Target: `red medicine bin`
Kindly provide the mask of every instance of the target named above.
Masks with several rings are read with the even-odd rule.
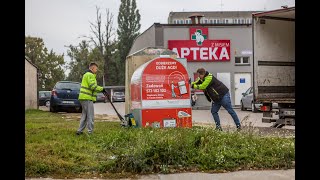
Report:
[[[135,71],[132,76],[130,85],[131,91],[131,111],[133,114],[138,127],[192,127],[192,111],[190,99],[190,86],[188,82],[189,79],[187,71],[184,65],[180,62],[172,58],[163,57],[159,57],[143,64],[138,68]]]

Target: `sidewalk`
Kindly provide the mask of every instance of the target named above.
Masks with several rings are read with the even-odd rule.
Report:
[[[185,173],[169,174],[147,175],[142,176],[138,179],[147,180],[182,180],[180,179],[187,180],[199,180],[197,179],[206,180],[294,180],[295,178],[295,169],[291,169],[287,170],[252,170],[240,171],[224,173],[217,173],[213,174],[205,173]],[[41,178],[26,178],[26,180],[63,180],[63,179]],[[95,178],[91,179],[72,179],[75,180],[108,180],[106,179],[100,179]],[[120,179],[123,180],[131,180],[129,179]]]

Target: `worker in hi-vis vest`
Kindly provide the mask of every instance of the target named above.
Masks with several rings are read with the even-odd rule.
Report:
[[[82,113],[80,121],[80,125],[76,133],[78,135],[82,134],[86,126],[87,126],[88,132],[90,135],[93,131],[94,125],[94,109],[93,102],[97,101],[96,100],[96,97],[98,92],[106,92],[104,88],[100,86],[97,85],[96,77],[96,73],[98,69],[98,65],[96,63],[92,62],[91,64],[90,62],[89,68],[85,73],[82,78],[80,93],[78,98],[81,104],[82,108]]]

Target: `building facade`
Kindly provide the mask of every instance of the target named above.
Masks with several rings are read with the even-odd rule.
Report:
[[[198,14],[202,15],[202,17],[200,20],[200,24],[251,24],[252,14],[253,13],[258,12],[256,11],[208,11],[206,12],[170,12],[169,15],[168,20],[168,24],[192,24],[191,18],[190,17],[191,15]]]
[[[37,86],[38,76],[38,68],[26,58],[25,59],[25,110],[28,109],[38,109],[38,90]]]
[[[252,71],[253,67],[252,60],[253,55],[252,42],[251,12],[205,12],[201,13],[181,12],[171,12],[168,19],[169,24],[163,24],[155,23],[138,37],[136,39],[129,53],[129,55],[146,47],[158,47],[169,49],[177,53],[178,58],[187,58],[187,68],[189,77],[194,80],[197,74],[196,72],[199,67],[203,67],[224,83],[230,90],[232,106],[240,106],[240,101],[243,93],[252,86]],[[201,91],[197,91],[198,99],[195,108],[209,109],[211,105],[206,99]],[[201,17],[198,22],[194,21],[193,17]],[[177,23],[179,19],[185,20],[181,23]]]

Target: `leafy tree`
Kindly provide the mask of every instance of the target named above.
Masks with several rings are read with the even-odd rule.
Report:
[[[68,75],[67,80],[81,82],[82,77],[85,72],[88,68],[89,62],[90,64],[89,56],[90,52],[89,47],[89,45],[87,41],[83,40],[78,46],[69,45],[69,49],[67,52],[67,53],[71,60],[70,61],[67,65],[68,69],[70,69],[70,71]]]
[[[82,78],[84,74],[88,69],[88,65],[92,62],[96,62],[99,68],[99,69],[102,67],[103,69],[103,58],[102,58],[98,48],[91,49],[88,42],[84,40],[77,46],[69,45],[68,55],[71,59],[72,60],[68,63],[68,67],[70,70],[70,72],[66,80],[81,82]],[[103,72],[99,70],[96,77],[97,79],[97,83],[102,86]]]
[[[129,52],[135,38],[139,35],[139,31],[141,26],[140,21],[140,15],[136,5],[136,0],[121,0],[120,9],[119,7],[118,23],[118,27],[117,32],[119,41],[118,45],[118,49],[119,57],[117,66],[119,67],[117,74],[118,74],[120,83],[124,85],[125,75],[124,77],[125,71],[125,59]]]
[[[57,55],[52,49],[49,53],[48,50],[45,46],[43,39],[38,37],[25,36],[25,56],[27,56],[33,64],[34,63],[39,69],[39,75],[38,86],[40,90],[51,90],[57,81],[65,80],[65,76],[63,68],[64,64],[65,64],[64,59],[64,55]]]

